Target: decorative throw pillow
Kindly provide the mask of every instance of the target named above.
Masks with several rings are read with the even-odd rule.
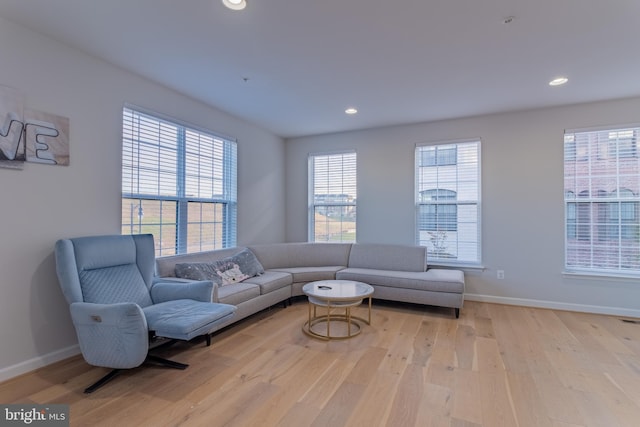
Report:
[[[252,251],[247,248],[232,256],[220,261],[230,261],[238,265],[241,271],[249,277],[252,277],[263,274],[265,270]]]
[[[230,261],[223,262],[217,262],[216,269],[216,273],[221,280],[221,284],[222,286],[235,283],[238,283],[252,276],[247,275],[240,269],[239,265]]]
[[[175,266],[175,277],[193,280],[210,280],[219,285],[222,285],[222,280],[216,271],[216,266],[212,263],[177,263]]]
[[[222,286],[240,282],[248,278],[256,276],[264,273],[264,269],[253,253],[249,249],[245,249],[234,255],[209,263],[178,263],[175,267],[175,273],[176,277],[194,280],[210,280],[217,284]]]

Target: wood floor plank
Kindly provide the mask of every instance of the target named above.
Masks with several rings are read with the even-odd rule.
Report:
[[[354,409],[362,397],[366,386],[359,384],[351,383],[345,380],[338,388],[317,416],[310,425],[313,427],[336,426],[344,426],[349,418]]]
[[[523,338],[532,339],[534,337],[524,323],[514,323],[511,306],[494,305],[490,307],[490,311],[495,334],[505,367],[508,371],[518,373],[524,373],[528,372],[529,368],[527,364],[527,355],[526,348],[528,345]]]
[[[516,426],[515,410],[510,393],[505,372],[495,371],[489,371],[485,372],[481,370],[478,375],[479,379],[479,387],[481,391],[480,400],[482,415],[482,425],[501,427],[505,427]]]
[[[630,319],[614,316],[606,316],[605,318],[597,317],[596,323],[601,325],[621,341],[626,346],[633,351],[636,356],[640,356],[640,319]]]
[[[610,366],[604,374],[613,384],[621,390],[638,406],[640,406],[640,388],[638,385],[637,379],[632,375],[630,375],[624,367],[612,367]]]
[[[452,366],[456,365],[456,361],[455,348],[458,325],[454,320],[442,320],[438,322],[439,325],[437,334],[435,340],[434,348],[431,357],[431,362]]]
[[[478,372],[464,369],[455,369],[455,392],[452,411],[452,418],[466,421],[482,425],[482,413],[480,383]]]
[[[516,373],[507,373],[508,384],[514,407],[517,423],[521,427],[544,427],[550,425],[552,421],[542,401],[534,380],[530,374]]]
[[[451,421],[450,426],[453,427],[482,427],[482,425],[480,424],[475,423],[462,419],[453,418]]]
[[[420,398],[424,393],[424,388],[423,367],[419,365],[409,364],[404,371],[395,394],[388,419],[388,424],[399,426],[410,426],[416,423],[420,402]]]
[[[474,322],[475,328],[476,336],[486,338],[495,338],[495,333],[493,328],[493,324],[491,319],[487,317],[477,317]]]
[[[184,371],[144,365],[124,372],[93,394],[85,395],[82,390],[110,370],[88,366],[80,357],[70,358],[0,384],[1,403],[69,403],[72,426],[203,426],[353,426],[480,427],[513,426],[602,427],[639,425],[640,415],[640,325],[623,321],[618,317],[472,302],[466,302],[459,320],[449,310],[409,304],[374,303],[371,325],[363,324],[361,334],[351,339],[326,342],[306,336],[300,329],[307,316],[307,303],[301,299],[285,309],[279,306],[250,317],[214,335],[210,348],[202,340],[174,345],[160,353],[169,358],[191,365]]]
[[[380,365],[387,355],[387,350],[379,347],[369,347],[363,354],[350,373],[347,380],[353,383],[362,384],[369,384],[377,371],[379,370]]]
[[[413,356],[415,338],[421,327],[421,319],[419,316],[405,315],[401,328],[398,331],[395,339],[388,344],[386,358],[382,361],[379,370],[387,370],[400,376]]]
[[[425,366],[427,365],[432,355],[438,328],[438,323],[434,321],[423,320],[413,340],[413,350],[410,363]]]
[[[420,403],[415,425],[417,427],[429,426],[434,427],[449,426],[451,422],[451,413],[453,405],[453,390],[433,383],[426,382],[424,386],[423,393],[420,399]]]
[[[314,379],[310,386],[304,394],[300,396],[299,401],[316,406],[322,409],[332,397],[334,393],[338,390],[354,365],[339,359],[334,359],[331,365],[327,366],[323,373],[316,379]]]
[[[564,324],[567,325],[579,342],[579,346],[574,344],[574,347],[578,347],[585,350],[589,355],[589,359],[595,362],[609,364],[614,364],[618,363],[615,353],[632,354],[632,351],[620,342],[607,340],[605,329],[591,322],[568,318],[562,314],[557,317],[564,319]]]
[[[540,371],[532,372],[532,376],[536,385],[540,398],[550,419],[567,423],[580,425],[584,424],[584,420],[576,404],[574,396],[571,390],[563,386],[555,371],[552,369],[545,372]]]
[[[473,369],[474,363],[476,356],[475,347],[476,339],[475,330],[472,326],[466,325],[459,325],[456,332],[455,355],[456,353],[456,366],[462,369],[470,370]]]
[[[368,427],[376,425],[386,426],[392,402],[393,397],[400,381],[400,376],[384,370],[371,372],[372,377],[370,382],[367,385],[360,400],[354,409],[349,419],[345,425],[357,427]]]
[[[282,427],[295,427],[308,426],[318,415],[321,409],[318,406],[310,405],[300,402],[296,402],[281,420],[273,426]]]
[[[599,393],[580,391],[576,391],[576,400],[585,420],[585,425],[590,427],[618,426],[622,427],[629,424],[622,424],[620,419],[613,413],[602,399]],[[638,417],[632,425],[637,426]]]

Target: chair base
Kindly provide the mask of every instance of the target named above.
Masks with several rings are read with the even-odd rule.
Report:
[[[152,355],[148,355],[143,363],[153,363],[175,369],[184,370],[190,365],[177,362],[167,359]],[[122,370],[120,369],[114,369],[111,371],[96,382],[85,389],[84,392],[86,395],[92,393],[110,381],[118,375]]]
[[[85,394],[89,394],[94,392],[96,390],[104,385],[111,380],[121,372],[121,370],[119,369],[114,369],[111,371],[96,382],[85,389],[84,392]]]
[[[145,361],[142,363],[152,363],[170,368],[182,370],[186,369],[189,365],[173,361],[168,359],[153,355],[147,354]],[[111,371],[96,382],[85,389],[83,393],[90,394],[110,381],[120,373],[122,369],[114,369]],[[170,339],[152,348],[152,350],[156,350],[169,347],[178,342],[178,340]],[[205,334],[206,345],[210,347],[211,341],[211,334]],[[150,332],[149,337],[150,341],[154,341],[156,338],[153,332]]]
[[[182,370],[186,369],[190,365],[177,362],[167,359],[152,355],[147,355],[147,358],[145,359],[145,363],[153,362],[162,366],[165,366],[170,368]]]

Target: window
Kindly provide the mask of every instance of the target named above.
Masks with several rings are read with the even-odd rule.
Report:
[[[309,160],[309,240],[313,242],[356,242],[356,153],[351,151],[346,153],[310,155]]]
[[[421,166],[434,166],[455,165],[457,160],[456,151],[456,145],[451,146],[425,146],[420,155],[420,160]]]
[[[417,244],[428,247],[428,255],[430,262],[480,264],[480,140],[436,145],[420,145],[416,147],[416,222]]]
[[[639,220],[640,206],[640,163],[636,149],[640,127],[621,129],[609,129],[590,131],[569,131],[565,133],[564,179],[565,195],[565,270],[572,272],[640,275],[640,224]],[[574,147],[578,147],[581,155],[576,156]]]
[[[236,179],[237,147],[234,141],[155,115],[124,107],[123,114],[122,182],[122,234],[150,233],[154,235],[157,256],[217,249],[236,246],[236,210],[237,202]]]
[[[453,202],[449,204],[425,203],[420,206],[420,210],[419,223],[422,229],[429,231],[457,231],[457,205]],[[453,201],[457,200],[457,192],[443,189],[431,189],[422,191],[420,195],[421,202],[431,202],[448,200]]]
[[[637,143],[639,131],[638,129],[627,129],[609,132],[608,139],[608,150],[610,156],[617,157],[637,157]]]

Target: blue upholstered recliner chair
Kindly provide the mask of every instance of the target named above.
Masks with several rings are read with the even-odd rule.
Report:
[[[230,318],[236,310],[235,306],[224,304],[212,303],[213,283],[208,281],[186,283],[164,282],[155,277],[155,257],[153,236],[148,234],[128,236],[98,236],[59,240],[55,246],[55,252],[57,273],[64,295],[70,306],[71,317],[76,330],[81,351],[86,362],[95,366],[113,368],[111,372],[86,389],[84,393],[91,393],[111,379],[122,369],[134,368],[148,361],[179,369],[185,369],[188,365],[160,358],[149,354],[150,344],[159,337],[174,340],[190,340],[199,336],[205,336],[209,346],[211,334]]]

